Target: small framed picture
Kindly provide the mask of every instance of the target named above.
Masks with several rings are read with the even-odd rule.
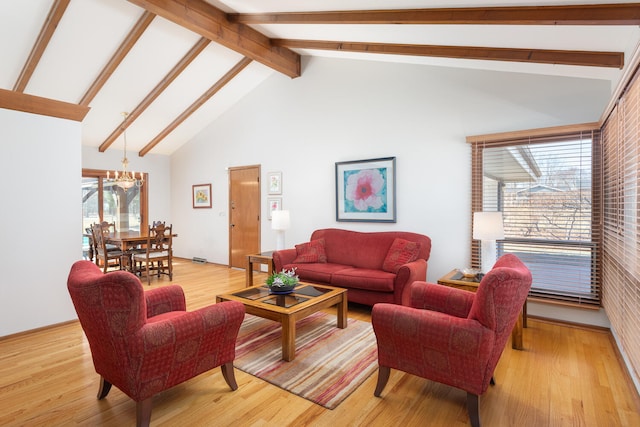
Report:
[[[268,194],[273,195],[277,195],[282,194],[282,172],[268,172],[267,175]]]
[[[212,208],[211,195],[211,184],[199,184],[192,186],[192,196],[193,208]]]
[[[276,198],[269,198],[267,199],[268,205],[268,219],[271,220],[272,218],[272,212],[277,210],[281,210],[282,208],[282,198],[278,197],[274,197]]]

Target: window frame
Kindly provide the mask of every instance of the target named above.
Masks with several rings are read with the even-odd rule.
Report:
[[[104,180],[107,179],[107,173],[111,171],[96,169],[88,169],[82,168],[82,178],[98,178],[98,204],[99,218],[100,222],[104,221],[104,201],[103,197],[104,191]],[[140,226],[141,230],[146,230],[148,227],[148,195],[149,191],[148,187],[149,185],[148,174],[143,172],[144,184],[140,188]]]
[[[490,148],[513,147],[565,140],[590,138],[592,142],[591,161],[591,199],[592,203],[591,214],[591,242],[584,242],[513,238],[508,237],[498,243],[499,252],[506,245],[518,245],[532,251],[541,246],[572,247],[579,247],[591,254],[590,268],[591,272],[590,288],[591,298],[582,298],[568,292],[549,293],[535,290],[535,276],[530,298],[548,302],[594,308],[598,308],[602,305],[601,284],[601,248],[602,188],[601,149],[600,130],[597,123],[586,123],[586,124],[485,135],[467,137],[467,141],[471,146],[471,161],[472,165],[471,176],[471,213],[482,211],[484,203],[483,184],[484,173],[483,154],[484,150]],[[470,246],[472,267],[478,268],[481,264],[481,242],[471,238]],[[473,232],[470,220],[470,237]]]

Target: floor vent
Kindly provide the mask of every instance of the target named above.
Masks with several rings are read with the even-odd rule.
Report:
[[[203,264],[207,263],[207,260],[205,258],[193,257],[193,258],[192,262],[195,263],[199,264]]]

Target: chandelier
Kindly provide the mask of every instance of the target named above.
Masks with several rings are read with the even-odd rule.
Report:
[[[111,178],[109,170],[107,173],[107,181],[115,183],[118,186],[125,190],[131,189],[134,185],[138,187],[142,186],[144,182],[144,178],[141,172],[139,174],[139,179],[136,178],[136,174],[134,171],[130,172],[128,170],[127,148],[126,129],[125,123],[128,115],[127,112],[122,112],[123,120],[122,124],[124,144],[124,156],[122,160],[122,171],[114,171],[114,178]]]

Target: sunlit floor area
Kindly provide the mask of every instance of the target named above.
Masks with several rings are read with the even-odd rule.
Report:
[[[623,366],[608,331],[560,324],[530,318],[524,333],[524,351],[513,350],[508,341],[494,376],[497,383],[480,398],[480,413],[483,426],[640,426],[640,399]],[[465,402],[466,392],[393,370],[390,379],[380,399],[373,395],[377,377],[375,373],[334,410],[326,409],[236,369],[235,373],[239,388],[235,392],[229,389],[219,369],[214,369],[154,397],[151,426],[160,426],[445,426],[469,426]],[[65,323],[0,339],[0,426],[127,426],[135,424],[136,404],[115,387],[104,400],[96,400],[100,380],[93,368],[90,350],[78,322]],[[184,287],[188,310],[215,303],[215,296],[245,286],[245,271],[212,264],[197,264],[185,259],[174,259],[174,282],[165,277],[151,279],[151,286],[143,285],[147,289],[175,283]],[[350,303],[348,316],[370,322],[370,308]],[[266,279],[266,273],[255,273],[255,284]],[[65,292],[65,284],[52,284]]]

